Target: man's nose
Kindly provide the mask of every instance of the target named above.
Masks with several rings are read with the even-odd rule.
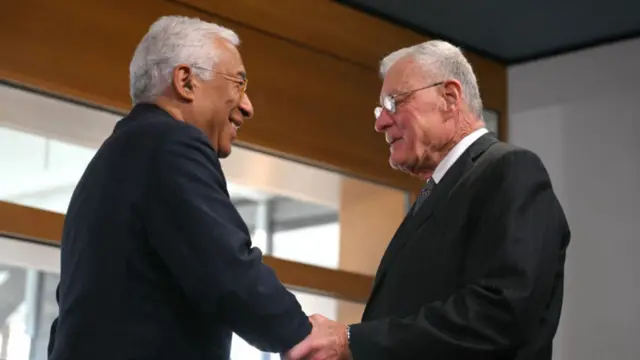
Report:
[[[249,119],[253,117],[254,113],[254,109],[248,95],[245,92],[242,97],[239,106],[239,108],[244,118],[245,119]]]
[[[393,120],[392,120],[390,115],[385,111],[383,110],[380,114],[380,115],[376,120],[374,124],[374,129],[378,132],[383,132],[387,129],[393,124]]]

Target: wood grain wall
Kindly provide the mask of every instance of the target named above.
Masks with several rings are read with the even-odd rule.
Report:
[[[73,0],[57,1],[22,0],[7,2],[0,13],[0,75],[3,79],[122,112],[130,109],[128,90],[128,65],[135,47],[152,22],[162,15],[176,14],[195,16],[233,28],[242,39],[241,51],[248,69],[250,84],[249,92],[256,108],[256,117],[241,131],[240,138],[245,145],[406,190],[419,190],[420,182],[390,169],[387,162],[388,150],[381,135],[374,132],[372,111],[377,102],[380,83],[377,73],[378,62],[386,54],[398,48],[425,41],[426,37],[328,0],[213,1],[205,0]],[[473,54],[467,54],[477,72],[487,107],[506,115],[506,70],[504,66]]]

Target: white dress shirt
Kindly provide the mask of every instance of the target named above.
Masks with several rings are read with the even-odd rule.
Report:
[[[488,133],[488,130],[485,128],[481,128],[476,130],[462,139],[459,143],[454,146],[451,150],[442,160],[438,165],[433,173],[432,177],[436,184],[438,184],[444,176],[448,170],[464,152],[470,146],[484,134]]]

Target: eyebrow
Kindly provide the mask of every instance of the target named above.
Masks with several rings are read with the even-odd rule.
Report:
[[[238,77],[244,80],[248,79],[247,78],[247,75],[245,71],[238,71],[236,74]]]
[[[397,90],[397,87],[395,90],[385,93],[384,95],[380,97],[379,101],[380,101],[381,104],[382,102],[387,96],[392,97],[394,97],[401,94],[402,92]]]

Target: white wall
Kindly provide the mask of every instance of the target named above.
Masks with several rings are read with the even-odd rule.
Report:
[[[566,267],[565,305],[556,342],[554,360],[623,360],[640,359],[640,210],[640,67],[640,39],[587,50],[546,60],[515,66],[509,69],[509,140],[513,143],[530,149],[538,153],[548,168],[557,192],[566,212],[573,234]]]

